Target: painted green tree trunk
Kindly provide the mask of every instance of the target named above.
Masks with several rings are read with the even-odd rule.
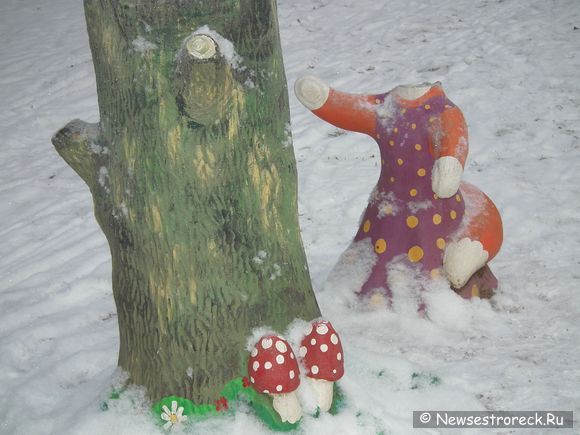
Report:
[[[145,386],[152,400],[173,394],[201,403],[213,401],[226,382],[245,373],[246,339],[254,327],[266,325],[281,331],[295,318],[311,319],[320,315],[311,284],[298,224],[296,169],[290,133],[287,91],[280,46],[275,0],[85,0],[85,11],[96,75],[100,114],[100,124],[72,121],[52,138],[57,151],[88,185],[94,198],[95,215],[108,240],[112,257],[113,283],[120,333],[119,365],[129,373],[131,382]]]

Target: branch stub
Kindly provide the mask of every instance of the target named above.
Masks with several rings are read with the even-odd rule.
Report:
[[[214,57],[217,52],[217,44],[212,38],[207,35],[201,34],[196,34],[189,37],[186,41],[185,45],[188,52],[192,56],[197,59],[205,60]]]

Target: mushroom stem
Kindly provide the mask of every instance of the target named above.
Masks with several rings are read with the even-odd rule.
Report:
[[[334,382],[321,379],[315,379],[309,377],[308,380],[313,389],[315,390],[317,397],[318,406],[322,412],[326,412],[330,410],[332,404],[333,398],[333,388]]]
[[[295,392],[289,392],[291,393],[279,394],[270,394],[273,398],[273,407],[278,413],[280,417],[283,422],[288,422],[292,424],[298,421],[302,416],[302,409],[297,396]]]

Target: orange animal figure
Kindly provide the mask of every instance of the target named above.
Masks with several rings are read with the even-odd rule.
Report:
[[[381,154],[381,174],[369,201],[353,243],[364,242],[373,247],[373,265],[368,277],[357,293],[363,296],[372,296],[378,293],[390,298],[392,294],[388,281],[389,267],[395,262],[403,261],[432,277],[439,276],[442,272],[456,291],[464,297],[490,297],[498,283],[487,264],[499,251],[503,239],[501,218],[493,202],[479,189],[461,180],[468,151],[467,127],[460,109],[447,98],[440,83],[397,87],[387,93],[374,95],[355,95],[336,91],[315,77],[307,76],[296,81],[295,90],[298,99],[317,116],[339,128],[367,134],[377,141]]]

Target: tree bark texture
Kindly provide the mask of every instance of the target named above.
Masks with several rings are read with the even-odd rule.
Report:
[[[119,365],[129,373],[131,382],[145,386],[152,400],[174,394],[201,403],[213,402],[224,384],[245,372],[246,339],[254,327],[267,325],[281,332],[295,318],[311,319],[320,315],[311,284],[298,224],[296,169],[290,133],[288,98],[280,46],[275,0],[85,0],[85,11],[96,75],[100,114],[99,125],[73,120],[52,138],[57,151],[88,185],[94,198],[96,218],[107,237],[112,255],[112,276],[120,333]],[[199,48],[196,44],[203,39],[215,42],[216,53]]]

